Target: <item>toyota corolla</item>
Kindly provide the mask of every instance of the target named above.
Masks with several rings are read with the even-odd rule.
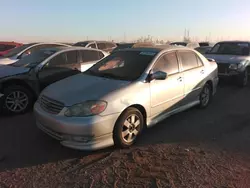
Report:
[[[122,148],[130,147],[134,143],[144,128],[150,127],[169,116],[197,105],[203,108],[207,107],[216,91],[218,81],[217,70],[217,65],[214,61],[209,62],[206,58],[194,50],[183,47],[171,46],[164,48],[159,46],[152,48],[134,48],[117,51],[102,60],[85,72],[65,79],[49,86],[42,92],[34,107],[37,126],[43,131],[54,138],[60,140],[61,144],[70,148],[86,150],[93,150],[115,145]]]

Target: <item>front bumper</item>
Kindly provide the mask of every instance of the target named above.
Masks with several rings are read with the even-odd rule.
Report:
[[[45,111],[41,108],[39,103],[35,103],[34,108],[34,112],[36,120],[37,127],[47,134],[56,139],[60,141],[62,145],[70,148],[84,150],[95,150],[100,149],[114,145],[113,138],[113,130],[115,123],[118,118],[120,114],[114,114],[106,116],[77,117],[66,117],[62,115],[57,115],[51,114]]]

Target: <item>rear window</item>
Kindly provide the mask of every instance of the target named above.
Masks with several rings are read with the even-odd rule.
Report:
[[[29,68],[37,66],[39,64],[46,59],[51,56],[58,51],[56,50],[40,50],[36,52],[35,52],[28,56],[24,57],[20,60],[12,64],[12,66],[19,67],[29,67]]]
[[[210,53],[215,54],[235,55],[248,56],[250,51],[249,46],[250,45],[246,42],[227,42],[225,43],[217,43],[212,49]]]
[[[88,42],[80,42],[73,44],[73,46],[86,47],[88,44]]]
[[[26,44],[12,49],[6,54],[2,57],[4,57],[9,58],[7,57],[12,57],[18,54],[27,48],[35,44],[36,43],[32,43],[30,44]]]
[[[0,45],[0,52],[3,51],[9,50],[15,47],[15,45],[1,44]]]

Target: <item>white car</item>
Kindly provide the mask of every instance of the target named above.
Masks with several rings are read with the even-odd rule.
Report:
[[[9,51],[10,52],[0,58],[0,65],[8,65],[14,63],[19,60],[26,56],[31,54],[32,53],[41,49],[57,47],[63,46],[67,47],[71,47],[70,45],[58,43],[28,43],[30,44],[25,44],[19,47],[13,49]]]

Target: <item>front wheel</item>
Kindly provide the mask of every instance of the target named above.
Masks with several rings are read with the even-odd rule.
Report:
[[[113,139],[116,146],[123,148],[127,148],[134,144],[138,136],[142,131],[144,123],[144,119],[142,114],[138,109],[134,108],[128,108],[120,117],[116,123],[113,132]]]
[[[238,76],[238,80],[236,81],[238,81],[238,85],[241,87],[245,87],[248,83],[248,73],[247,68],[245,71]]]
[[[4,96],[2,97],[2,101],[3,105],[2,106],[2,110],[4,113],[11,114],[21,114],[26,112],[32,107],[33,101],[33,96],[31,92],[27,89],[21,86],[15,85],[11,86],[10,86],[4,90]]]
[[[209,84],[205,84],[205,86],[204,86],[200,95],[200,108],[206,108],[209,104],[212,98],[212,89],[210,85]]]

